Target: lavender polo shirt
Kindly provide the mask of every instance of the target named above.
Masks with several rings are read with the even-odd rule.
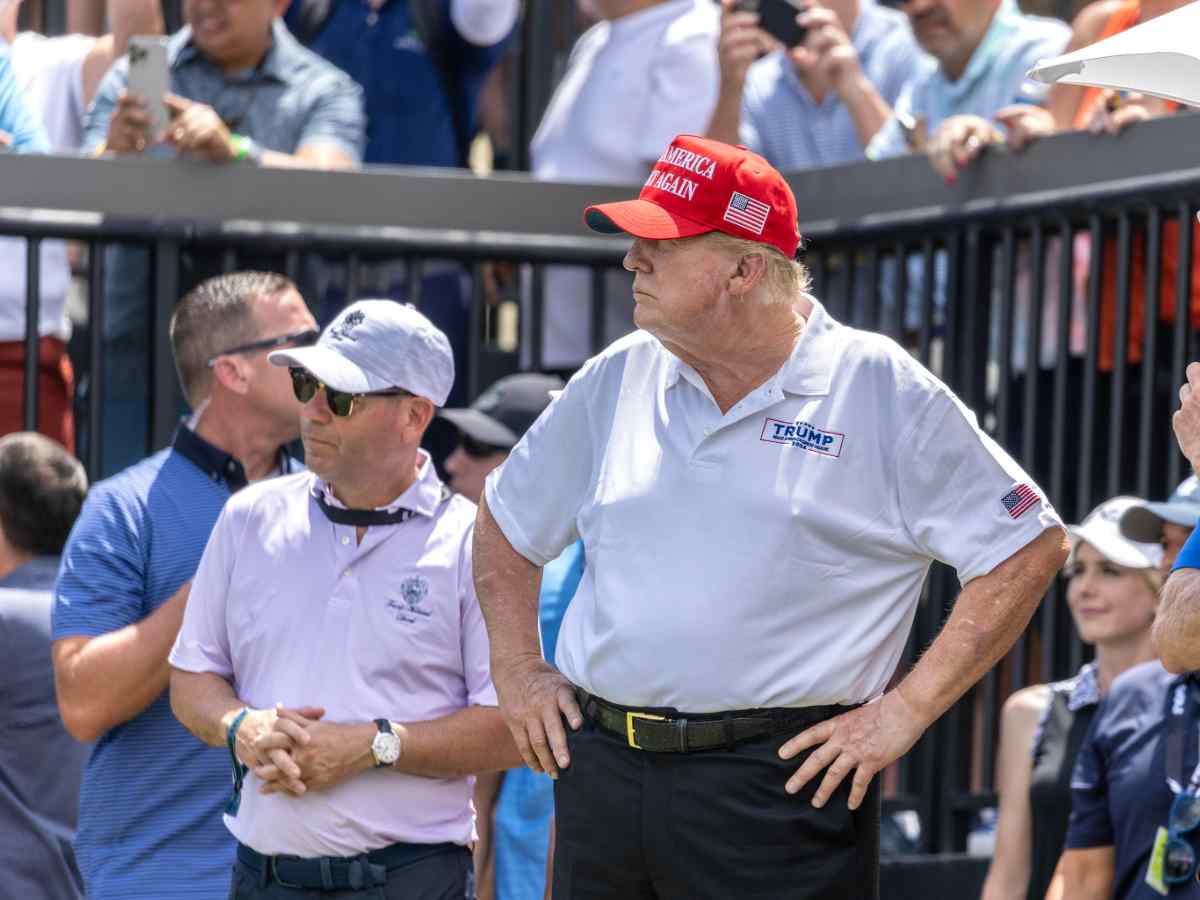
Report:
[[[490,677],[488,640],[474,591],[470,547],[476,506],[459,496],[447,497],[428,456],[424,454],[419,478],[392,506],[413,509],[418,515],[401,524],[369,528],[358,546],[353,527],[330,523],[314,499],[314,489],[336,504],[321,479],[308,472],[251,485],[230,499],[216,524],[193,583],[181,631],[169,658],[172,666],[186,671],[215,673],[229,680],[240,698],[251,707],[317,705],[325,708],[328,722],[362,722],[382,717],[403,722],[437,719],[472,705],[497,705]],[[240,842],[264,854],[291,854],[305,857],[353,855],[398,842],[465,844],[474,839],[473,778],[439,779],[372,769],[332,788],[296,797],[284,794],[260,795],[258,778],[249,773],[237,816],[224,816],[227,827]]]

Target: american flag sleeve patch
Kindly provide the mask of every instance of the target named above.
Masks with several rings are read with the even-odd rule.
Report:
[[[1040,497],[1037,491],[1029,484],[1019,484],[1000,500],[1010,517],[1014,520],[1020,518],[1023,514],[1040,501]]]

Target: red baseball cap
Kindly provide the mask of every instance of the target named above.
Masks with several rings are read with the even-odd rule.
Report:
[[[657,162],[638,199],[590,206],[585,211],[585,223],[593,230],[609,234],[624,232],[645,239],[675,239],[719,231],[735,237],[770,244],[789,258],[795,258],[800,240],[796,199],[782,175],[763,158],[742,146],[737,147],[694,135],[677,135]]]

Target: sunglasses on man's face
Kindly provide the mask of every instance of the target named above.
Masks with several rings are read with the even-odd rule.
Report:
[[[482,442],[464,433],[459,437],[459,446],[466,455],[474,459],[484,459],[499,453],[509,453],[509,448]]]
[[[304,330],[272,338],[268,338],[236,346],[222,351],[210,357],[206,363],[209,368],[213,367],[217,359],[222,356],[276,349],[287,346],[295,346],[300,347],[313,345],[319,337],[319,331],[311,329]]]
[[[414,396],[411,392],[398,388],[362,393],[350,393],[331,388],[321,382],[305,369],[297,367],[288,367],[295,396],[300,403],[308,403],[319,390],[323,389],[329,410],[335,416],[344,418],[353,414],[357,399],[374,396]]]
[[[1163,861],[1163,880],[1170,885],[1190,881],[1197,871],[1197,857],[1194,848],[1182,836],[1200,827],[1200,795],[1190,788],[1179,793],[1173,801],[1168,818],[1168,839]]]

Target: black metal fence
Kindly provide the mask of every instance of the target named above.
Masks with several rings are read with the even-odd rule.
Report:
[[[1193,288],[1194,214],[1200,201],[1200,167],[1193,166],[1200,117],[1182,116],[1137,127],[1118,139],[1071,135],[1044,142],[1020,157],[995,152],[950,189],[918,158],[793,175],[816,293],[842,321],[891,334],[948,382],[994,436],[1035,475],[1066,518],[1077,521],[1100,500],[1121,492],[1161,498],[1184,475],[1184,464],[1171,439],[1169,413],[1187,361],[1197,357],[1200,293]],[[101,428],[112,387],[104,379],[106,301],[105,250],[117,240],[149,249],[150,295],[146,297],[146,450],[165,445],[182,403],[167,342],[166,323],[182,287],[181,261],[198,254],[229,270],[270,253],[294,277],[312,263],[340,272],[346,301],[358,296],[365,273],[380,262],[402,265],[414,295],[433,260],[461,266],[470,287],[465,373],[468,396],[519,364],[519,353],[498,346],[499,309],[484,302],[480,265],[502,260],[525,264],[570,263],[590,268],[591,297],[545,297],[531,287],[518,331],[523,345],[538,337],[546,303],[584,303],[592,347],[602,346],[606,307],[629,299],[610,295],[608,271],[618,265],[627,242],[588,234],[581,222],[584,205],[629,196],[637,187],[554,185],[510,175],[483,179],[460,173],[380,168],[354,174],[259,170],[181,162],[0,157],[0,233],[28,238],[28,347],[37,342],[38,244],[45,239],[71,238],[89,245],[87,338],[74,344],[89,393],[78,411],[86,436],[79,449],[93,475],[103,470]],[[1000,703],[1015,688],[1072,674],[1087,655],[1072,630],[1060,586],[1054,587],[1013,653],[936,725],[887,778],[888,807],[919,812],[925,850],[962,850],[973,812],[994,802],[993,772]],[[920,607],[905,664],[910,663],[936,634],[959,587],[952,571],[935,565]],[[36,422],[33,354],[26,354],[25,422]]]

